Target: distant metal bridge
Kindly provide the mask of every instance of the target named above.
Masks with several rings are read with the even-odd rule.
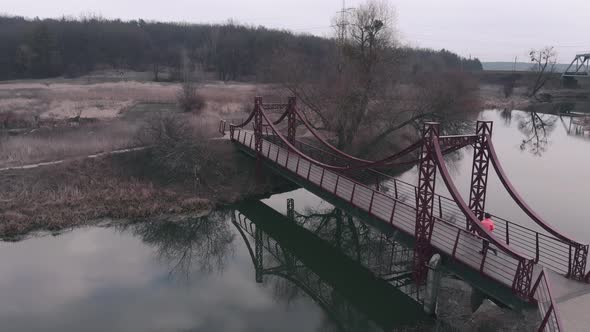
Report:
[[[332,146],[319,135],[297,109],[295,97],[285,104],[264,104],[258,96],[253,110],[245,121],[229,126],[231,140],[244,151],[277,170],[283,176],[320,194],[329,196],[405,233],[414,239],[413,278],[418,285],[424,282],[427,272],[426,264],[433,253],[438,252],[454,262],[488,279],[491,284],[508,289],[517,298],[538,303],[543,317],[542,329],[554,331],[562,329],[544,268],[569,279],[588,282],[590,275],[585,273],[589,246],[564,235],[544,220],[528,206],[509,181],[498,158],[491,139],[493,123],[478,120],[475,135],[440,136],[438,123],[424,124],[422,139],[395,154],[377,161],[365,160],[347,154]],[[536,231],[497,216],[498,230],[491,234],[481,224],[484,213],[488,174],[490,163],[495,170],[502,184],[514,201],[543,231]],[[464,200],[450,177],[443,155],[469,145],[474,148],[470,196],[468,201]],[[401,182],[378,170],[416,162],[419,166],[419,178],[417,186]],[[296,126],[303,124],[312,135],[319,147],[296,140]],[[440,196],[434,192],[437,170],[452,198]],[[419,158],[407,162],[400,158],[418,150]],[[278,126],[286,119],[286,136]],[[227,123],[222,121],[219,128],[224,134]],[[497,255],[489,254],[491,246],[497,250]],[[367,173],[376,179],[368,184]],[[275,120],[270,117],[277,114],[281,115]],[[251,122],[254,130],[246,129]]]
[[[590,77],[590,51],[585,53],[577,54],[574,59],[568,67],[564,72],[561,77],[563,78],[567,77],[572,78],[585,78]]]

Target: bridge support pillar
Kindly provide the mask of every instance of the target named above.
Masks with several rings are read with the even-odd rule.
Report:
[[[255,232],[255,260],[256,264],[255,269],[255,280],[258,284],[263,282],[263,237],[262,230],[256,227]]]
[[[532,283],[532,279],[534,264],[534,260],[521,260],[518,265],[516,273],[513,282],[512,288],[512,292],[524,299],[529,299],[531,294],[530,294]]]
[[[427,276],[426,289],[424,299],[424,310],[427,314],[434,315],[436,307],[438,293],[440,286],[440,280],[441,272],[439,268],[442,262],[440,254],[434,254],[431,258],[428,264],[428,272]]]
[[[255,97],[255,103],[254,126],[255,149],[259,159],[262,152],[262,141],[263,137],[262,130],[262,115],[261,111],[262,97]]]
[[[254,121],[253,125],[254,129],[254,138],[255,144],[254,149],[256,152],[256,173],[257,179],[261,179],[262,175],[262,160],[263,156],[262,147],[263,136],[262,119],[262,112],[261,108],[262,102],[262,97],[258,96],[255,99]]]
[[[294,97],[289,97],[288,100],[288,111],[287,115],[288,119],[288,127],[287,138],[290,143],[293,144],[295,143],[296,131],[296,116],[295,112],[296,102],[296,98]]]
[[[492,135],[493,122],[489,121],[477,121],[476,130],[477,139],[474,146],[470,195],[469,202],[469,207],[479,220],[483,220],[484,216],[486,195],[487,183],[490,157],[488,149],[486,147],[486,139]],[[466,229],[472,232],[476,231],[467,220]]]
[[[292,198],[288,198],[287,201],[287,218],[292,221],[296,220],[295,219],[294,203],[294,199]]]
[[[573,249],[574,250],[573,257],[572,257],[570,252],[570,259],[568,272],[567,277],[572,279],[577,280],[583,281],[585,278],[588,282],[588,277],[584,276],[585,272],[588,253],[589,249],[588,245],[582,245],[580,244],[576,246],[570,249],[570,251]],[[590,277],[590,271],[588,275]]]
[[[432,231],[434,224],[433,212],[436,174],[436,163],[434,155],[434,140],[439,138],[439,124],[431,122],[424,124],[423,131],[423,144],[421,148],[421,157],[419,167],[419,181],[416,196],[416,213],[415,236],[415,245],[413,261],[413,276],[416,283],[420,284],[424,282],[428,271],[427,264],[432,252],[430,242]]]

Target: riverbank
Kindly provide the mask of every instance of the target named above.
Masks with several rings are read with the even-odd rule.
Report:
[[[291,188],[291,184],[271,174],[256,175],[254,161],[236,151],[228,140],[216,140],[211,143],[210,152],[220,161],[208,167],[215,169],[202,169],[199,173],[206,174],[215,173],[219,176],[209,176],[206,182],[192,179],[179,179],[167,177],[164,172],[154,172],[152,168],[157,166],[150,162],[153,152],[149,150],[139,151],[88,159],[73,160],[60,164],[30,169],[20,169],[8,170],[0,174],[0,238],[16,240],[32,231],[55,231],[93,223],[99,218],[109,218],[136,221],[149,217],[171,214],[199,213],[250,197],[263,196],[283,188]]]

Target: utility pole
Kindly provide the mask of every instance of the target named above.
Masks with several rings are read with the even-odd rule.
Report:
[[[336,26],[338,30],[337,34],[339,49],[340,64],[338,66],[338,70],[340,73],[343,69],[344,64],[343,61],[344,54],[343,51],[345,43],[346,37],[346,32],[348,24],[348,18],[347,16],[349,12],[355,8],[346,8],[346,1],[342,0],[342,9],[336,13],[339,14],[339,18],[337,18]]]
[[[340,44],[344,44],[344,42],[346,35],[346,30],[348,25],[348,21],[347,16],[348,12],[354,9],[355,8],[346,8],[346,1],[342,0],[342,6],[341,10],[336,13],[341,15],[340,16],[339,20],[336,25],[338,29],[338,40]]]
[[[513,75],[516,71],[516,67],[517,61],[518,56],[515,56],[515,58],[513,66]]]

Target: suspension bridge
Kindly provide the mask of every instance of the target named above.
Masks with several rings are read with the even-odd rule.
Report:
[[[266,165],[284,177],[304,187],[331,202],[346,205],[380,224],[404,233],[413,242],[412,277],[417,286],[423,284],[428,272],[427,263],[435,252],[445,257],[445,263],[461,267],[465,279],[481,278],[496,293],[509,294],[512,300],[537,304],[541,318],[540,331],[573,331],[590,324],[590,320],[580,307],[590,303],[590,274],[586,270],[589,246],[561,232],[535,212],[519,194],[506,175],[492,141],[493,122],[477,121],[474,134],[446,136],[440,135],[439,123],[424,123],[421,139],[395,154],[379,160],[368,160],[355,157],[340,150],[321,137],[298,108],[294,96],[285,103],[263,103],[262,97],[256,97],[253,110],[244,121],[229,124],[229,137],[239,149],[257,159],[257,163]],[[490,165],[511,198],[540,230],[528,228],[485,209],[486,193]],[[473,147],[473,159],[470,191],[468,199],[463,198],[449,174],[444,155],[468,146]],[[417,186],[401,181],[387,174],[387,170],[405,165],[417,165],[419,173]],[[485,212],[492,214],[497,224],[496,231],[490,232],[480,224]],[[451,197],[445,197],[434,192],[438,173]],[[304,140],[295,137],[299,126],[305,127],[313,139]],[[229,122],[221,120],[218,131],[225,134]]]

